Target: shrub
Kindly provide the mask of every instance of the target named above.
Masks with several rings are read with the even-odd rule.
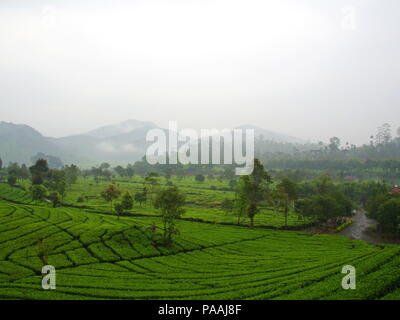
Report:
[[[42,185],[34,185],[31,187],[31,191],[32,199],[35,200],[42,200],[47,194],[47,189]]]
[[[79,196],[77,200],[78,203],[81,203],[87,201],[87,200],[85,196]]]
[[[341,232],[342,231],[346,228],[353,223],[353,220],[349,219],[351,220],[349,220],[346,222],[337,227],[336,230],[337,232]]]

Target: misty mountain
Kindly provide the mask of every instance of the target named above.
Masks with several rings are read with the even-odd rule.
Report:
[[[20,124],[16,124],[4,122],[0,122],[0,157],[3,161],[3,163],[12,162],[16,162],[29,164],[31,163],[30,158],[39,152],[42,152],[46,154],[56,154],[61,156],[62,152],[56,144],[28,125]]]
[[[17,162],[30,164],[30,158],[39,152],[58,157],[65,163],[74,163],[85,166],[94,165],[104,161],[113,164],[122,164],[131,163],[141,159],[150,143],[146,143],[146,135],[149,130],[158,128],[168,133],[167,129],[157,127],[154,123],[146,121],[128,120],[120,123],[101,127],[82,134],[69,136],[60,138],[50,138],[44,136],[36,130],[26,125],[22,125],[3,122],[0,122],[0,156],[5,163],[11,162]],[[304,143],[303,140],[249,125],[238,127],[240,129],[254,129],[256,138],[262,135],[264,139],[279,142],[300,143]]]
[[[58,146],[61,150],[70,155],[74,155],[75,162],[91,165],[102,161],[106,161],[112,163],[124,163],[133,162],[141,159],[145,152],[146,148],[146,144],[145,140],[148,130],[158,127],[150,122],[145,122],[134,120],[129,120],[120,123],[101,127],[83,134],[58,138],[51,138],[52,142]]]
[[[263,140],[267,140],[276,142],[289,143],[298,144],[302,144],[306,143],[306,141],[299,138],[298,138],[283,134],[264,129],[256,126],[250,125],[243,125],[236,128],[244,130],[249,129],[253,129],[255,134],[255,138],[262,136]]]
[[[95,138],[102,139],[110,138],[121,135],[129,134],[133,132],[140,132],[144,130],[149,130],[158,127],[152,122],[133,120],[132,119],[120,123],[101,127],[88,132],[83,135]]]

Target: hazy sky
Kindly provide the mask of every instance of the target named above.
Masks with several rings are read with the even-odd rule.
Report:
[[[49,136],[60,136],[84,132],[99,126],[129,119],[149,120],[166,127],[169,120],[177,120],[180,127],[219,128],[250,124],[306,139],[326,141],[331,136],[339,136],[344,142],[363,143],[383,122],[389,122],[395,130],[400,125],[400,1],[396,0],[274,0],[194,0],[88,1],[82,0],[54,1],[31,1],[0,0],[0,120],[28,124]]]

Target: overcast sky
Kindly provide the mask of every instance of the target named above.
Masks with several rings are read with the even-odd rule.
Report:
[[[189,0],[87,1],[83,0],[53,1],[32,1],[0,0],[0,120],[31,125],[47,136],[60,136],[84,132],[99,126],[130,119],[149,120],[166,127],[169,120],[177,120],[180,127],[219,128],[250,124],[305,139],[326,141],[330,136],[339,136],[344,142],[365,143],[382,123],[389,122],[395,130],[400,124],[400,0],[274,0]]]

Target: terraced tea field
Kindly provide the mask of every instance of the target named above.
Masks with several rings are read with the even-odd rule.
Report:
[[[221,208],[221,203],[226,199],[234,199],[235,196],[233,191],[229,189],[227,180],[202,183],[194,182],[193,177],[188,177],[181,180],[174,178],[171,180],[186,196],[186,201],[184,218],[200,219],[204,221],[222,223],[229,223],[236,224],[237,218],[233,215],[225,213]],[[77,184],[71,185],[67,191],[67,195],[64,202],[73,205],[86,206],[98,211],[108,213],[110,212],[110,204],[103,200],[100,195],[101,191],[105,189],[110,182],[101,181],[97,183],[91,178],[80,178]],[[285,222],[283,213],[264,206],[256,216],[254,222],[256,226],[283,227]],[[132,179],[117,179],[118,187],[122,190],[126,190],[133,194],[137,192],[141,192],[143,187],[143,179],[139,177]],[[149,215],[157,215],[160,213],[150,205],[145,205],[141,206],[136,202],[131,212]],[[288,218],[288,225],[292,227],[307,225],[313,221],[306,219],[300,219],[295,213],[290,212]],[[86,197],[86,201],[80,203],[76,200],[83,195]],[[166,179],[160,178],[161,185],[165,185]],[[2,188],[9,188],[7,185]],[[248,224],[250,222],[246,221],[244,223]]]
[[[375,247],[361,241],[355,241],[340,236],[314,235],[290,231],[280,231],[184,221],[178,221],[180,232],[173,247],[153,247],[149,227],[153,223],[161,223],[156,216],[124,217],[119,220],[114,216],[65,207],[54,209],[45,204],[18,204],[0,200],[0,298],[45,299],[400,299],[400,246]],[[341,287],[341,267],[348,264],[353,265],[357,271],[357,289],[344,291]],[[43,290],[41,286],[41,268],[45,263],[56,267],[56,290]]]

